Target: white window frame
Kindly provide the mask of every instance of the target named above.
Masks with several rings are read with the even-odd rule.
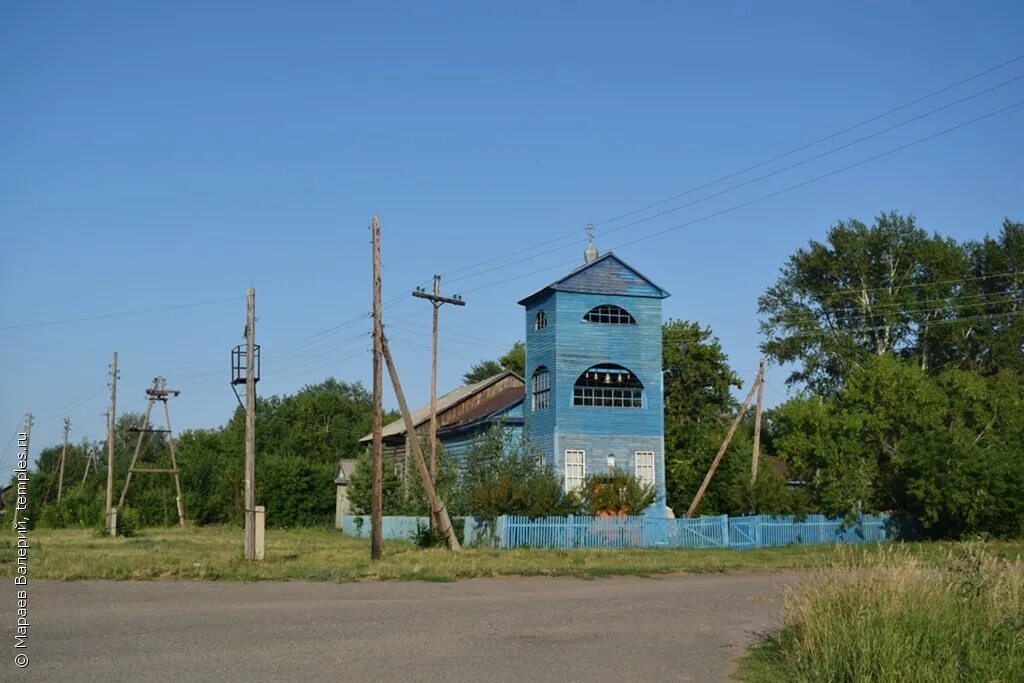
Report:
[[[586,474],[586,454],[585,450],[575,449],[566,449],[564,455],[564,484],[566,492],[571,492],[581,490]]]
[[[551,385],[550,370],[545,366],[540,366],[534,372],[531,378],[532,399],[531,400],[531,411],[538,412],[550,408]],[[543,372],[539,371],[543,368]]]
[[[635,476],[642,484],[654,487],[656,478],[655,455],[654,451],[636,451],[634,455],[634,464]]]

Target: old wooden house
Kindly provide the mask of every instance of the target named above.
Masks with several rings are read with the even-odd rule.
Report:
[[[513,372],[507,371],[476,383],[459,387],[437,398],[438,439],[446,457],[461,459],[475,439],[492,425],[501,422],[516,434],[521,433],[523,421],[524,380]],[[403,420],[399,418],[383,427],[384,462],[402,476],[407,473],[415,476],[414,466],[408,446],[408,437]],[[429,433],[430,408],[428,404],[414,410],[411,415],[416,430],[424,439]],[[361,442],[368,444],[373,440],[372,434],[362,437]]]

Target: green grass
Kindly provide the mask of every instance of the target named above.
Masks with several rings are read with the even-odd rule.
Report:
[[[779,548],[745,551],[725,550],[652,549],[609,550],[469,549],[458,555],[441,548],[422,549],[400,542],[385,543],[383,560],[374,563],[369,560],[369,543],[327,529],[267,530],[266,560],[246,563],[242,558],[243,531],[234,527],[145,529],[138,538],[104,538],[86,530],[35,530],[30,533],[30,578],[62,580],[107,579],[121,580],[184,579],[229,580],[315,580],[322,581],[401,580],[449,581],[466,578],[496,576],[563,576],[586,577],[741,571],[768,571],[822,566],[835,560],[837,549],[829,546]],[[0,577],[14,576],[15,536],[9,530],[0,534]],[[944,556],[947,551],[943,544],[914,544],[907,547],[909,553],[926,559]],[[868,563],[884,546],[871,545],[845,549],[845,556]],[[1024,544],[1004,544],[1001,551],[1014,558],[1024,553]]]
[[[831,566],[816,573],[785,597],[783,630],[750,649],[736,676],[751,683],[786,681],[796,683],[824,681],[843,682],[877,681],[941,683],[959,681],[1024,681],[1024,568],[1018,556],[1013,562],[999,556],[1007,547],[968,544],[946,549],[945,557],[927,562],[897,546],[870,558],[838,556]]]

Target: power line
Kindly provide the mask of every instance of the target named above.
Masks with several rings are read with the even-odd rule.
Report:
[[[228,298],[206,301],[130,311],[104,314],[75,318],[42,322],[20,324],[0,327],[0,330],[9,330],[66,324],[89,321],[139,315],[180,309],[206,306],[236,301],[242,297],[232,297]]]
[[[824,311],[812,316],[789,321],[781,320],[779,324],[789,327],[796,327],[807,324],[822,323],[833,324],[858,320],[864,320],[889,316],[895,316],[918,315],[930,313],[955,312],[965,309],[981,306],[996,306],[1024,302],[1024,297],[1011,297],[995,301],[982,301],[958,304],[948,303],[944,306],[928,307],[919,307],[911,305],[891,311],[852,315],[839,315],[828,318],[829,313]],[[900,306],[900,304],[879,305],[879,309],[883,306]]]
[[[892,329],[892,325],[846,328],[801,332],[787,335],[787,338],[822,336],[836,336],[857,334]],[[1024,311],[1012,311],[1003,313],[987,314],[954,319],[929,321],[928,326],[954,324],[961,324],[974,321],[1013,317],[1024,315]]]
[[[739,170],[735,171],[666,198],[639,208],[599,222],[596,225],[605,225],[637,214],[693,193],[767,165],[862,127],[868,124],[927,100],[1024,59],[1024,55],[1020,55],[920,97],[851,125],[825,136],[791,149],[783,153]],[[500,256],[446,272],[446,277],[498,261],[520,254],[551,245],[578,234],[576,230],[551,239],[504,254]]]
[[[613,247],[612,250],[628,247],[653,238],[712,219],[790,192],[894,154],[1011,110],[1024,104],[1024,99],[1011,104],[888,150],[800,182],[683,223],[623,242]],[[518,276],[484,284],[464,291],[464,293],[474,292],[521,279],[526,276],[568,266],[577,262],[575,258]]]
[[[608,230],[604,234],[613,234],[704,202],[807,164],[897,129],[973,99],[1024,78],[1024,73],[1013,78],[932,110],[905,120],[883,129],[799,161],[687,202]],[[536,256],[530,256],[501,264],[473,273],[450,279],[450,282],[474,278],[484,274],[509,267],[536,258]]]
[[[781,154],[738,171],[733,172],[704,184],[640,208],[594,224],[598,226],[617,221],[682,197],[692,193],[772,163],[862,127],[868,124],[927,100],[1024,59],[1024,55],[1019,55],[1009,60],[988,68],[971,76],[908,102],[813,141],[799,146]]]

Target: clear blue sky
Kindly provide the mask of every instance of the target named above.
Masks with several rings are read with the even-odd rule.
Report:
[[[257,287],[259,341],[265,352],[262,394],[290,392],[330,375],[369,384],[370,366],[364,320],[297,347],[294,342],[367,312],[370,304],[369,219],[379,213],[384,228],[384,298],[401,300],[387,309],[389,329],[411,403],[427,400],[429,305],[406,294],[441,271],[446,293],[464,292],[468,307],[443,310],[443,329],[463,335],[443,338],[439,388],[449,390],[473,361],[498,355],[524,332],[519,299],[566,271],[584,248],[582,225],[602,221],[763,160],[1023,54],[1024,4],[1012,3],[643,3],[406,3],[15,3],[0,8],[0,226],[3,230],[2,323],[7,326],[238,297],[228,303],[128,317],[0,331],[0,447],[31,410],[37,417],[32,453],[59,440],[61,419],[70,413],[74,438],[103,436],[107,364],[112,350],[120,352],[119,411],[142,409],[149,379],[160,373],[184,393],[171,404],[175,429],[220,426],[237,404],[228,387],[228,351],[242,339],[245,287]],[[664,315],[709,324],[743,377],[753,376],[759,354],[755,301],[788,255],[843,217],[869,219],[883,209],[916,213],[922,226],[965,240],[996,231],[1005,216],[1024,219],[1024,111],[1023,107],[823,181],[617,251],[671,294]],[[647,223],[606,234],[626,220],[597,228],[601,250],[733,206],[1024,99],[1024,79],[849,149]],[[790,159],[795,161],[1024,73],[1023,61]],[[578,234],[527,261],[469,279],[454,271],[577,230]],[[770,371],[770,402],[782,399],[785,370]],[[730,181],[663,206],[667,208],[736,182]],[[10,448],[0,461],[4,479],[14,464]]]

